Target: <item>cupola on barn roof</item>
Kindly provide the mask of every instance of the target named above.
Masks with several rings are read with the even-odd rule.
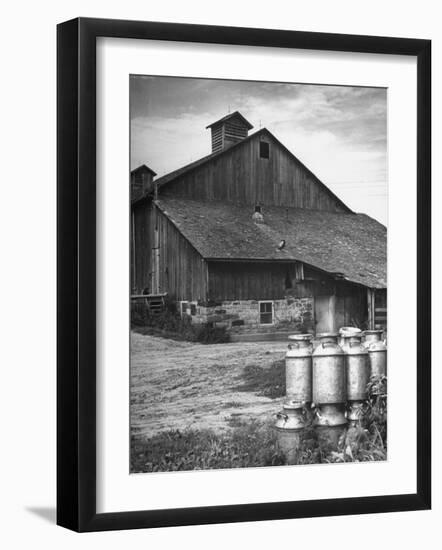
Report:
[[[219,152],[244,139],[248,136],[249,130],[253,128],[253,125],[248,122],[238,111],[227,115],[207,126],[206,129],[211,128],[212,149],[212,153]]]
[[[143,165],[140,165],[131,171],[131,174],[142,172],[142,171],[151,173],[153,177],[157,175],[152,169],[145,164],[141,164]]]

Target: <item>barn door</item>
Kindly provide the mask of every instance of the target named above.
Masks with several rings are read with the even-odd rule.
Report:
[[[332,295],[327,295],[323,296],[315,296],[315,317],[316,333],[327,332],[336,332],[336,322],[335,318],[336,310],[336,296]]]

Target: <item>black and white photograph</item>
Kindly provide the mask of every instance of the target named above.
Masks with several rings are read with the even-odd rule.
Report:
[[[111,550],[125,546],[160,549],[267,550],[283,543],[336,550],[353,543],[360,550],[427,547],[440,538],[441,511],[439,459],[442,455],[442,408],[437,405],[442,376],[439,334],[442,330],[440,273],[442,217],[432,214],[442,202],[440,99],[442,95],[442,35],[435,1],[396,5],[375,0],[361,13],[350,0],[260,4],[249,0],[207,4],[199,0],[152,3],[69,0],[65,2],[11,3],[4,8],[2,114],[4,141],[2,213],[2,429],[2,547],[12,550],[44,545],[45,550],[78,548],[96,550],[98,538]]]
[[[131,370],[130,393],[131,473],[373,461],[387,460],[387,89],[381,88],[183,78],[130,75],[131,189]]]

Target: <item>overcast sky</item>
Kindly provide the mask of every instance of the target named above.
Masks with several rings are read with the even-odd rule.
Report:
[[[386,89],[313,85],[139,76],[132,76],[130,82],[131,120],[131,169],[145,163],[161,176],[211,152],[210,131],[205,127],[230,112],[238,110],[254,126],[251,133],[265,126],[351,208],[357,212],[363,212],[387,224],[387,96]]]

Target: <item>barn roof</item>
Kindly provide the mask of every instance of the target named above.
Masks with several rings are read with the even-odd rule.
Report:
[[[241,120],[244,125],[248,129],[252,129],[253,125],[248,121],[245,118],[239,111],[235,111],[234,113],[229,114],[206,126],[206,129],[210,128],[214,126],[222,123],[228,120],[236,118]]]
[[[385,226],[365,214],[337,213],[296,208],[268,207],[263,208],[264,224],[256,224],[252,219],[253,207],[249,205],[240,206],[221,202],[207,202],[168,198],[156,201],[158,206],[184,236],[205,259],[214,260],[300,261],[324,271],[342,276],[346,280],[372,288],[385,288],[387,280],[386,263],[387,247]],[[279,251],[278,244],[285,239],[285,246]]]

